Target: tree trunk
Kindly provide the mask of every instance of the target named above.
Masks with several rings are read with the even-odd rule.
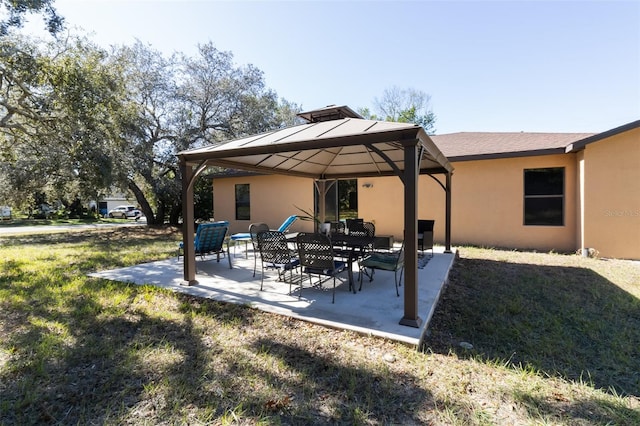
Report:
[[[129,180],[128,184],[128,188],[132,191],[141,209],[147,220],[147,225],[155,225],[156,219],[154,215],[153,211],[142,191],[135,182]]]
[[[179,226],[179,220],[182,213],[182,205],[180,204],[177,206],[175,206],[171,209],[169,221],[170,225],[175,226]]]

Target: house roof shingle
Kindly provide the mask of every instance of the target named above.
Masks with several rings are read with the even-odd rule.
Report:
[[[567,146],[571,144],[594,135],[593,133],[544,133],[510,132],[499,133],[493,132],[461,132],[457,133],[430,136],[433,141],[450,161],[461,161],[478,159],[501,158],[558,153],[564,153]]]

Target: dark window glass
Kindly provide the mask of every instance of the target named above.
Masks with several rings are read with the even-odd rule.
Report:
[[[326,188],[327,186],[325,201],[325,221],[336,221],[357,216],[357,179],[346,180],[326,181]],[[319,203],[317,190],[314,193],[315,212],[319,216]]]
[[[236,220],[250,220],[250,191],[249,184],[235,184],[235,202]]]
[[[563,195],[564,191],[564,174],[562,168],[548,168],[546,169],[535,169],[525,170],[525,196],[544,195]]]
[[[564,168],[546,168],[544,169],[526,169],[524,172],[524,225],[564,226]]]

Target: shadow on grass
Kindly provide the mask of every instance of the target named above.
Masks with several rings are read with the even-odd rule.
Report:
[[[14,331],[10,335],[5,328],[2,334],[11,336],[3,344],[14,349],[17,355],[0,369],[0,424],[120,424],[128,421],[157,423],[169,419],[173,421],[186,418],[185,408],[204,407],[219,416],[229,409],[214,391],[206,391],[211,381],[224,380],[211,374],[207,365],[218,352],[215,347],[205,345],[207,331],[193,324],[194,313],[205,313],[221,325],[228,324],[241,327],[252,320],[253,310],[238,306],[231,309],[226,305],[178,294],[169,296],[170,300],[177,299],[179,306],[172,318],[152,315],[136,309],[138,297],[155,297],[158,293],[141,286],[118,283],[119,295],[128,293],[128,300],[121,303],[117,309],[107,309],[95,298],[86,295],[91,292],[108,291],[112,283],[104,280],[88,280],[82,293],[63,308],[46,303],[31,303],[30,309],[21,317],[22,323],[5,324],[4,315],[0,315],[0,322]],[[38,288],[49,284],[33,282]],[[226,376],[227,369],[223,368],[220,376]],[[45,293],[40,290],[35,296],[41,296]],[[68,330],[69,335],[64,335],[63,328]]]
[[[569,380],[590,383],[594,386],[620,394],[640,396],[640,358],[637,351],[640,346],[640,300],[591,270],[584,268],[522,264],[463,258],[458,260],[451,272],[450,280],[432,320],[425,345],[433,351],[445,354],[453,352],[461,357],[482,358],[502,364],[531,368],[550,376],[559,376]],[[472,350],[462,349],[460,342],[470,342],[473,346]]]
[[[292,396],[297,403],[295,409],[291,409],[285,404],[280,410],[279,423],[288,424],[423,424],[425,420],[416,415],[436,406],[431,394],[415,383],[416,379],[410,372],[401,374],[383,368],[375,371],[365,367],[347,366],[339,360],[341,355],[327,348],[327,352],[311,352],[295,345],[285,344],[268,339],[260,339],[253,344],[254,351],[288,366],[294,370],[296,374],[290,375],[287,383],[283,386],[281,377],[271,376],[274,387],[284,387],[296,393]],[[270,376],[265,371],[256,371],[260,376]]]

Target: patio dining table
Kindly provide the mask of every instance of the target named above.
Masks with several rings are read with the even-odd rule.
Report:
[[[356,288],[353,281],[353,273],[352,268],[353,262],[364,256],[366,252],[371,250],[375,242],[375,237],[371,236],[364,236],[337,233],[328,235],[334,248],[334,252],[339,256],[347,259],[347,265],[349,280],[349,289],[356,293]]]

